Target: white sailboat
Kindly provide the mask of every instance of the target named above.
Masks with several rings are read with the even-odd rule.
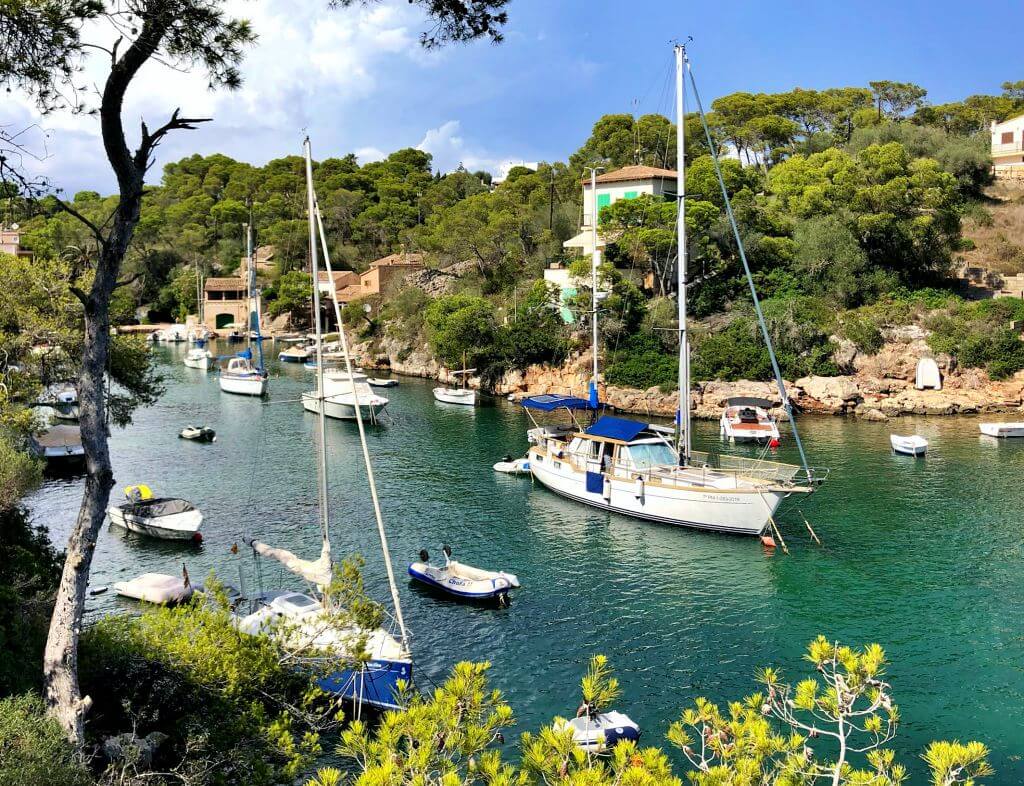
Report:
[[[367,631],[343,621],[345,615],[328,592],[333,575],[327,481],[326,415],[322,408],[318,413],[318,472],[321,549],[317,560],[305,560],[291,552],[253,539],[248,540],[256,555],[274,559],[317,589],[308,594],[284,589],[261,593],[250,613],[236,618],[237,628],[252,635],[278,636],[280,643],[316,673],[318,685],[328,693],[377,709],[391,709],[397,707],[395,697],[399,682],[411,683],[413,665],[391,561],[361,414],[358,388],[353,388],[355,411],[364,461],[394,607],[398,636],[383,628]],[[317,281],[318,234],[328,272],[330,264],[322,222],[313,189],[311,156],[308,139],[305,144],[313,281]],[[321,335],[319,293],[314,286],[314,307],[317,335]],[[348,374],[354,374],[346,339],[342,331],[341,342]],[[317,343],[319,389],[323,389],[322,341]],[[342,324],[339,306],[335,297],[334,304],[338,325]]]
[[[318,389],[301,394],[303,406],[306,411],[318,413],[322,407],[325,415],[334,419],[355,420],[358,405],[363,418],[375,423],[389,402],[388,398],[375,393],[371,388],[367,375],[357,371],[351,373],[339,370],[326,370],[317,375]]]
[[[565,396],[538,396],[522,401],[532,417],[535,411],[567,410],[575,426],[551,429],[536,424],[529,434],[531,445],[527,457],[532,477],[553,492],[587,505],[648,520],[727,533],[759,535],[769,527],[780,504],[790,495],[811,493],[824,476],[816,476],[806,462],[789,401],[770,342],[715,153],[712,157],[762,330],[769,349],[782,402],[792,424],[795,441],[803,461],[801,466],[728,456],[714,457],[691,450],[689,348],[687,337],[687,255],[685,215],[685,149],[684,72],[690,72],[684,46],[675,46],[676,68],[678,239],[678,308],[680,360],[678,429],[604,415],[585,428],[575,420],[575,411],[598,409],[598,270],[601,252],[598,246],[596,171],[590,176],[593,205],[592,313],[594,366],[589,400]],[[702,121],[704,116],[691,72],[690,77]]]
[[[461,386],[457,388],[453,387],[434,387],[433,392],[434,398],[439,402],[472,406],[476,405],[477,397],[477,391],[468,387],[469,376],[477,370],[466,367],[466,356],[464,352],[463,369],[459,371],[451,372],[452,376],[460,376]]]
[[[262,337],[260,333],[260,315],[259,298],[255,292],[255,282],[256,268],[254,257],[251,218],[247,228],[247,250],[246,275],[247,281],[246,314],[246,332],[247,348],[229,359],[227,364],[222,369],[219,376],[219,384],[222,391],[235,394],[259,397],[266,395],[268,387],[268,375],[263,362]],[[255,340],[259,360],[254,362],[252,345]],[[255,331],[248,330],[254,323]]]
[[[183,359],[183,364],[188,367],[204,371],[208,371],[212,367],[214,355],[206,348],[206,343],[205,339],[197,339],[194,347],[189,349]]]

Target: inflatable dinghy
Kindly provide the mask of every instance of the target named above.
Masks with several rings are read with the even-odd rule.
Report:
[[[641,733],[639,726],[625,714],[615,711],[611,711],[594,715],[585,715],[563,722],[563,727],[572,728],[573,738],[577,745],[587,751],[600,752],[607,750],[623,740],[638,741]]]
[[[493,465],[493,469],[497,472],[516,475],[521,474],[529,474],[530,471],[528,459],[524,457],[513,460],[510,456],[506,456],[503,460],[498,462]]]
[[[443,550],[446,562],[444,567],[429,565],[429,553],[425,550],[420,551],[421,562],[412,563],[407,570],[411,577],[428,585],[459,598],[470,600],[496,600],[501,607],[509,604],[509,590],[520,586],[520,582],[514,574],[498,571],[489,571],[466,565],[450,559],[451,551],[450,546],[444,545]]]
[[[179,437],[185,439],[193,441],[211,443],[216,441],[216,434],[213,429],[206,427],[197,427],[189,425],[179,433]]]
[[[181,577],[156,573],[147,573],[129,581],[113,583],[113,587],[116,593],[124,597],[156,604],[165,605],[184,602],[191,598],[193,590],[188,580],[187,572]]]

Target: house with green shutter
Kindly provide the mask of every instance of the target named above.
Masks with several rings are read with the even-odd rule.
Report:
[[[635,165],[600,174],[596,179],[597,213],[603,208],[621,199],[633,199],[645,194],[672,200],[676,198],[676,171],[647,166]],[[563,243],[566,257],[590,257],[594,250],[594,238],[592,218],[594,203],[590,178],[586,177],[582,182],[583,195],[580,233]],[[563,261],[557,261],[548,265],[544,272],[544,280],[560,288],[563,320],[568,323],[573,321],[574,317],[566,305],[571,297],[576,295],[580,282],[576,281]],[[602,253],[607,241],[614,241],[615,237],[607,238],[598,232],[597,247]]]

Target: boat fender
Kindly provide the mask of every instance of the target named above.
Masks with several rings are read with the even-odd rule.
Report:
[[[769,447],[774,450],[779,448],[780,444],[780,440],[777,438],[772,438],[769,443]]]
[[[425,564],[429,562],[429,552],[425,549],[421,549],[419,553],[420,561]]]
[[[644,497],[645,487],[643,476],[637,475],[635,481],[634,497],[642,501]]]
[[[760,538],[762,545],[767,549],[772,549],[776,548],[776,543],[774,539],[771,535],[762,535]]]
[[[603,498],[607,501],[610,501],[611,497],[611,481],[607,476],[604,479],[602,494]]]

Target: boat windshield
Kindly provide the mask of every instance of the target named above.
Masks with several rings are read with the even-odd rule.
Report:
[[[677,461],[677,456],[671,447],[666,443],[659,441],[646,443],[634,443],[623,449],[626,454],[625,459],[638,469],[647,469],[661,465],[675,465]]]

